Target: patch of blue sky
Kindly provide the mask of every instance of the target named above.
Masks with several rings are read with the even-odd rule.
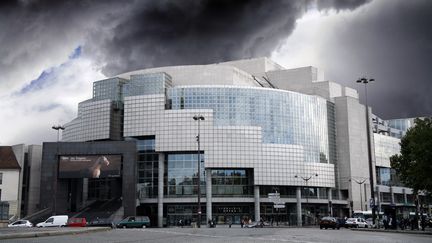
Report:
[[[75,48],[73,52],[69,55],[69,59],[75,59],[80,57],[82,52],[82,48],[83,47],[79,46]]]
[[[68,57],[68,60],[58,66],[51,67],[43,71],[42,72],[39,76],[39,77],[33,80],[27,85],[17,92],[18,95],[22,95],[32,91],[40,90],[41,89],[48,84],[50,80],[54,80],[57,71],[62,67],[66,65],[70,61],[74,59],[76,59],[80,57],[82,52],[82,47],[78,45]]]

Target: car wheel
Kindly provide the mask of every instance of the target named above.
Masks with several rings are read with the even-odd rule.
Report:
[[[325,227],[326,231],[328,228],[329,227]]]
[[[146,228],[146,225],[142,225],[142,228]]]
[[[337,227],[337,230],[340,230],[340,227]]]
[[[365,224],[365,228],[368,228],[367,224],[366,226]]]
[[[320,229],[323,229],[322,225],[321,227],[320,225]]]
[[[126,226],[124,224],[123,229],[126,229]]]

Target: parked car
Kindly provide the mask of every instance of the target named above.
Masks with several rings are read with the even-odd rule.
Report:
[[[346,227],[345,222],[347,221],[343,218],[338,218],[336,219],[339,225],[339,227]]]
[[[265,223],[260,221],[254,221],[250,224],[245,224],[245,227],[248,228],[263,228],[264,225],[265,227]]]
[[[323,217],[320,221],[319,225],[321,230],[322,229],[324,228],[326,229],[330,228],[335,229],[340,229],[340,226],[336,218],[332,217]]]
[[[33,225],[30,221],[26,220],[18,220],[14,222],[13,222],[10,224],[8,224],[8,227],[33,227]]]
[[[65,227],[68,221],[68,216],[66,215],[55,215],[57,216],[52,216],[47,219],[46,221],[38,223],[36,226],[39,227]]]
[[[127,217],[121,221],[116,225],[119,228],[134,228],[138,227],[141,228],[145,228],[150,226],[150,220],[148,216],[131,216]]]
[[[108,218],[97,218],[92,220],[87,223],[87,226],[92,227],[109,227],[114,228],[115,224]]]
[[[69,218],[68,223],[67,221],[67,226],[70,227],[85,227],[87,224],[86,218]]]
[[[365,222],[367,221],[362,218],[348,218],[345,223],[346,227],[355,228],[368,228],[368,224]]]

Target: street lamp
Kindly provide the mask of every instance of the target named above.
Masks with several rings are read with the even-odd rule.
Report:
[[[200,177],[200,172],[201,168],[200,163],[201,165],[200,152],[200,123],[201,119],[203,121],[206,119],[201,115],[196,115],[192,118],[196,121],[198,121],[198,134],[196,137],[197,144],[198,148],[197,152],[198,158],[198,172],[197,176],[198,182],[197,188],[198,192],[198,210],[197,208],[198,218],[197,227],[200,228],[201,224],[201,213],[202,215],[201,208],[201,197],[200,182],[201,184]]]
[[[369,79],[364,77],[359,79],[355,82],[359,83],[363,83],[364,85],[365,92],[366,120],[367,136],[368,156],[369,168],[370,186],[371,194],[372,216],[373,224],[375,224],[376,215],[375,208],[375,195],[374,190],[373,171],[372,156],[371,151],[370,130],[369,111],[368,107],[367,92],[367,84],[375,81],[375,79],[371,78]]]
[[[56,203],[57,185],[57,166],[58,162],[59,146],[59,136],[60,130],[64,130],[66,128],[60,125],[54,125],[53,124],[52,129],[57,130],[57,138],[56,153],[56,157],[57,161],[55,161],[53,168],[53,215],[56,215]]]
[[[313,176],[317,177],[319,175],[317,174],[313,174],[313,175],[308,176],[310,177],[306,177],[295,175],[295,178],[299,178],[299,177],[305,181],[307,190],[306,197],[306,203],[305,210],[306,208],[305,212],[306,211],[308,207],[308,203],[309,191],[308,182]]]
[[[357,180],[353,178],[351,179],[349,179],[349,181],[353,181],[357,183],[358,185],[359,183],[360,195],[360,199],[361,211],[363,211],[363,207],[362,194],[362,190],[361,185],[368,179],[358,180]]]

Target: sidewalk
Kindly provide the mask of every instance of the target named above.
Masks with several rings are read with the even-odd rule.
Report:
[[[12,239],[21,238],[30,238],[37,237],[54,236],[64,235],[77,234],[81,234],[85,233],[98,232],[111,230],[111,228],[107,227],[94,227],[90,228],[86,227],[81,227],[83,228],[59,228],[55,230],[43,231],[38,230],[32,231],[8,233],[0,233],[0,240]]]
[[[359,228],[354,228],[350,230],[357,231],[361,231],[376,232],[395,233],[413,234],[417,234],[432,235],[432,228],[428,227],[424,230],[426,231],[418,230],[412,230],[408,229],[404,230],[399,230],[386,229],[388,230],[383,229],[379,229],[369,228],[365,229]]]

